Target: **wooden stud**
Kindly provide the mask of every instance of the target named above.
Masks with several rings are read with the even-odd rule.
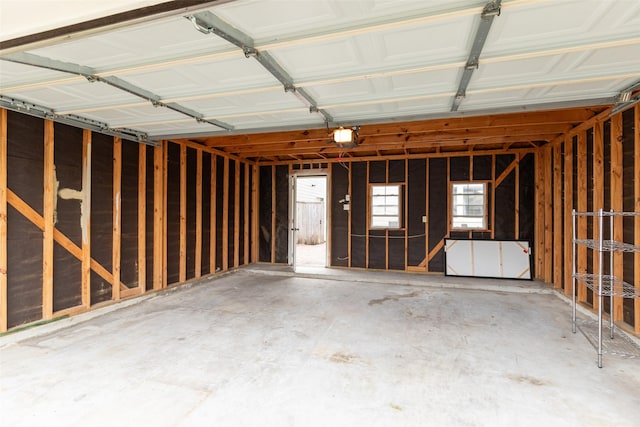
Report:
[[[222,228],[222,270],[224,271],[228,270],[228,247],[229,239],[228,232],[229,210],[229,158],[224,156],[223,177],[223,214],[222,221],[223,219]]]
[[[640,212],[640,104],[636,104],[634,111],[634,185],[635,207],[635,212]],[[640,335],[640,298],[634,298],[634,330],[636,335]],[[635,252],[634,257],[634,282],[637,293],[640,286],[640,252]],[[640,246],[640,216],[634,216],[634,245]]]
[[[138,285],[140,294],[146,292],[146,162],[147,146],[144,144],[139,144],[138,165]]]
[[[552,147],[548,145],[544,148],[545,154],[544,173],[545,177],[544,204],[544,275],[544,281],[547,283],[551,283],[553,279],[552,259],[553,237],[552,223],[553,219],[552,188]]]
[[[367,196],[365,212],[365,219],[366,223],[365,232],[365,264],[366,268],[369,268],[369,233],[371,213],[371,187],[369,183],[370,178],[369,171],[370,167],[370,163],[366,161],[366,188]],[[349,225],[351,222],[351,205],[348,214],[349,212]],[[349,171],[349,179],[351,183],[351,172],[352,168],[350,166]],[[349,259],[351,259],[351,252],[348,253]],[[349,227],[349,233],[351,230]]]
[[[252,178],[251,194],[252,198],[251,211],[252,238],[251,245],[251,260],[254,264],[258,262],[259,248],[259,220],[258,216],[259,210],[259,194],[258,190],[259,186],[259,167],[253,164],[252,168],[253,180]]]
[[[535,156],[535,165],[536,175],[538,178],[535,182],[535,193],[534,197],[535,201],[535,248],[536,278],[544,280],[544,221],[544,194],[546,186],[544,170],[546,150],[538,150]]]
[[[233,238],[234,240],[233,267],[236,268],[239,266],[239,260],[240,224],[240,166],[241,166],[239,161],[235,161],[234,182],[234,222],[233,226],[234,234]]]
[[[43,206],[44,231],[43,238],[43,270],[42,315],[43,319],[51,319],[53,312],[53,272],[54,250],[54,223],[56,195],[56,182],[54,158],[54,123],[50,120],[45,120],[44,125],[44,183]]]
[[[91,176],[92,168],[91,163],[92,131],[84,129],[83,132],[82,173],[82,190],[81,213],[82,247],[81,274],[81,303],[83,307],[90,308],[90,283],[91,261],[91,250],[90,246],[91,240]]]
[[[564,263],[565,267],[564,272],[564,294],[571,297],[572,287],[573,243],[573,225],[572,213],[573,207],[573,143],[571,137],[567,137],[564,141]]]
[[[196,212],[195,227],[196,227],[195,244],[195,277],[198,278],[202,276],[202,154],[203,156],[202,150],[197,150],[196,153],[197,156],[196,161],[196,204],[195,208]]]
[[[244,251],[243,256],[243,264],[245,265],[249,264],[249,244],[250,246],[249,232],[251,224],[250,217],[250,168],[249,164],[244,163],[244,168],[244,203],[244,243],[243,247]]]
[[[587,212],[587,158],[586,135],[586,131],[578,132],[577,139],[577,209],[580,212]],[[587,247],[583,245],[577,245],[577,273],[587,273]],[[577,239],[587,239],[587,219],[584,215],[577,218]],[[586,302],[586,287],[582,282],[578,282],[578,293],[577,297],[579,302]]]
[[[275,263],[276,239],[276,225],[275,218],[276,196],[276,167],[272,165],[272,172],[271,189],[270,187],[272,197],[271,204],[271,263]]]
[[[167,232],[168,228],[167,224],[168,220],[168,205],[167,207],[168,199],[167,195],[168,183],[168,165],[169,141],[164,141],[163,146],[163,166],[162,170],[163,176],[163,191],[162,196],[163,212],[162,217],[163,221],[162,228],[163,241],[162,272],[162,287],[165,288],[168,286],[168,276],[167,267],[168,257],[167,253],[168,237]]]
[[[491,187],[491,200],[492,202],[490,207],[491,213],[491,239],[495,239],[495,222],[496,200],[495,196],[496,192],[496,155],[492,153],[492,160],[491,171],[492,179],[491,177],[492,182]]]
[[[427,259],[429,251],[429,220],[430,222],[429,210],[429,159],[425,159],[425,189],[426,193],[425,202],[425,212],[426,220],[424,224],[425,240],[425,271],[428,272],[429,270]]]
[[[215,154],[211,154],[210,195],[210,271],[211,275],[217,271],[217,203],[217,157]]]
[[[112,287],[112,300],[119,300],[121,297],[120,293],[121,289],[116,284],[120,283],[121,253],[121,183],[122,161],[122,140],[115,136],[113,146],[113,225],[112,240],[113,244],[112,249],[112,274],[114,279],[114,283]]]
[[[598,211],[604,207],[604,150],[603,127],[603,122],[600,121],[595,123],[594,127],[593,156],[593,191],[592,195],[593,211]],[[599,221],[595,217],[593,220],[593,238],[598,240],[600,233]],[[597,261],[597,251],[592,251],[593,255],[592,274],[599,274],[599,266]],[[593,309],[598,310],[599,299],[594,297],[593,300]]]
[[[558,289],[562,288],[563,272],[563,265],[562,261],[563,255],[563,231],[562,227],[563,221],[562,190],[562,145],[556,144],[553,148],[554,152],[553,157],[553,223],[553,280],[554,288]],[[516,184],[516,190],[520,185]]]
[[[520,203],[520,172],[519,174],[521,156],[518,152],[516,155],[517,163],[514,169],[515,179],[514,204],[515,208],[514,217],[514,238],[519,241],[520,235],[519,225]]]
[[[7,246],[7,170],[8,145],[7,136],[7,109],[0,109],[0,333],[6,332],[8,328],[7,309],[7,271],[8,267]]]
[[[180,212],[179,217],[179,282],[183,282],[186,281],[187,259],[187,229],[186,219],[187,213],[187,147],[181,143],[180,148],[180,204],[179,208]]]
[[[348,173],[348,193],[350,196],[349,209],[347,212],[347,265],[349,268],[352,267],[352,227],[351,223],[352,215],[352,206],[351,195],[353,194],[352,189],[352,170],[349,166]],[[368,219],[365,211],[365,220],[368,224]],[[364,259],[368,260],[368,256],[366,254]],[[365,247],[368,247],[366,243],[365,242]],[[367,230],[369,225],[366,225]]]
[[[618,212],[623,211],[623,154],[622,137],[623,131],[622,114],[619,113],[611,117],[611,203],[610,205],[612,210]],[[613,275],[619,278],[623,278],[623,255],[620,251],[613,254]],[[622,217],[617,216],[613,218],[614,228],[613,240],[623,242],[624,234]],[[623,298],[614,296],[613,301],[613,317],[614,321],[619,321],[623,320]]]
[[[164,256],[163,244],[164,238],[163,226],[164,222],[164,209],[163,205],[164,201],[164,190],[163,147],[153,147],[154,161],[153,184],[154,193],[153,200],[154,217],[153,222],[154,226],[153,231],[153,290],[160,290],[163,286]]]
[[[404,235],[404,257],[405,261],[404,265],[404,269],[407,270],[408,266],[408,243],[409,239],[408,230],[408,217],[407,219],[408,211],[408,207],[409,177],[408,173],[409,167],[408,161],[409,160],[405,159],[405,180],[404,205],[403,213]],[[471,177],[474,175],[470,175]]]

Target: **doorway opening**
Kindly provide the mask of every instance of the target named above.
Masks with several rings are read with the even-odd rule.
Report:
[[[327,175],[295,175],[292,179],[294,192],[292,211],[292,261],[293,267],[327,267]]]

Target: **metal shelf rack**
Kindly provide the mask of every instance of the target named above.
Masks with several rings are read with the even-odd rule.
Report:
[[[633,285],[613,275],[603,274],[604,260],[604,252],[609,253],[609,271],[613,273],[613,252],[640,252],[640,246],[614,240],[614,216],[640,216],[640,212],[617,212],[600,210],[596,212],[578,212],[574,209],[572,213],[573,230],[572,309],[572,325],[573,333],[576,333],[576,282],[582,283],[598,297],[598,367],[602,368],[602,310],[604,297],[609,297],[611,311],[613,311],[613,297],[640,298],[640,290]],[[579,244],[598,252],[598,273],[577,273],[576,268],[576,248]],[[599,224],[599,234],[598,239],[577,239],[576,220],[580,216],[598,218]],[[609,218],[609,239],[604,239],[604,218]],[[614,339],[614,328],[613,313],[610,313],[610,338]]]

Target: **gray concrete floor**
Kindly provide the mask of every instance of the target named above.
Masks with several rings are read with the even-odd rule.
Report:
[[[149,297],[126,307],[60,321],[53,325],[0,338],[0,405],[2,426],[208,426],[217,425],[294,426],[450,426],[564,426],[637,426],[640,419],[640,360],[605,354],[605,368],[597,369],[595,351],[582,334],[571,334],[570,307],[535,282],[479,281],[411,275],[355,274],[349,271],[307,272],[297,277],[291,273],[257,266]]]

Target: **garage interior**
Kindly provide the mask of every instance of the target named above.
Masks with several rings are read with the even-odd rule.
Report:
[[[640,1],[549,1],[236,0],[226,1],[113,2],[109,5],[56,2],[61,19],[25,20],[25,2],[0,2],[0,401],[11,425],[86,425],[115,424],[196,425],[210,423],[250,425],[469,424],[633,425],[639,417],[640,369]],[[508,269],[501,263],[493,278],[469,278],[484,266],[471,262],[471,274],[453,275],[450,242],[522,242],[527,266],[518,278],[496,279]],[[313,255],[322,267],[304,268],[297,253],[296,181],[305,177],[324,177],[323,256]],[[604,369],[599,370],[593,345],[597,313],[615,325],[615,339],[605,327]],[[571,301],[576,298],[581,333],[572,334]],[[597,241],[624,242],[624,251],[603,251]],[[619,212],[601,224],[597,215],[572,217],[574,213]],[[611,279],[611,297],[602,296],[602,277]]]

